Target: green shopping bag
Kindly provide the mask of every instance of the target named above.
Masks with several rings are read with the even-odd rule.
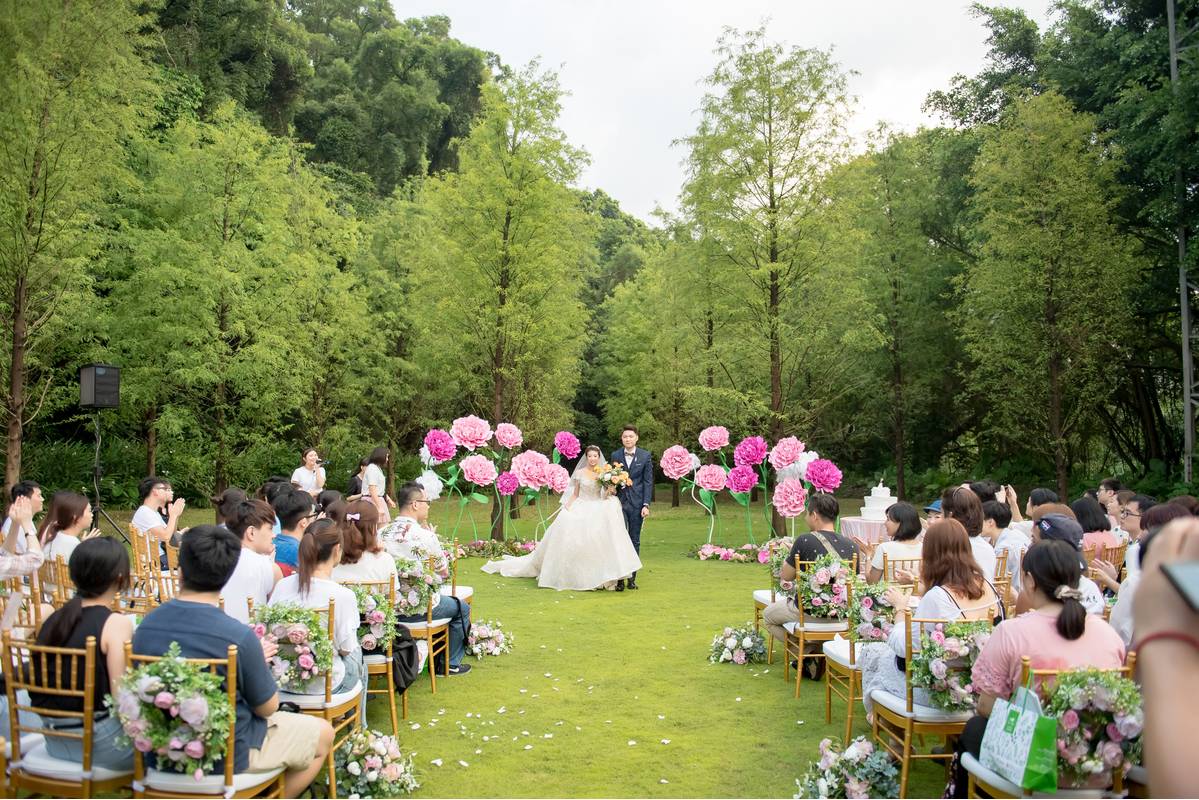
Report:
[[[1052,793],[1057,790],[1057,719],[1043,714],[1039,697],[1031,689],[1031,677],[1025,687],[1018,687],[1010,701],[998,699],[994,703],[981,745],[979,762],[985,767],[1026,790]]]

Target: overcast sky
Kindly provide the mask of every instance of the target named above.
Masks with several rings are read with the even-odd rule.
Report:
[[[929,90],[945,87],[954,73],[974,74],[984,58],[986,30],[969,13],[969,0],[870,0],[851,3],[828,0],[459,0],[391,0],[400,19],[438,14],[450,16],[453,35],[464,42],[497,53],[508,65],[519,66],[538,56],[545,66],[559,69],[562,86],[571,94],[565,100],[560,124],[572,142],[587,149],[592,161],[580,180],[585,187],[599,187],[617,199],[624,209],[648,221],[656,205],[674,211],[683,175],[680,163],[685,154],[670,142],[693,132],[703,79],[715,65],[712,49],[724,25],[748,30],[768,17],[770,38],[793,46],[830,48],[844,67],[860,73],[851,79],[851,93],[858,98],[852,131],[860,135],[882,121],[911,131],[921,124],[936,122],[920,111]],[[1020,7],[1044,25],[1051,0],[1010,0],[1005,4]]]

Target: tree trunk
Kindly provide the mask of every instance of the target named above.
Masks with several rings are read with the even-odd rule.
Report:
[[[672,481],[671,500],[671,508],[679,508],[681,501],[681,495],[680,486],[678,481]]]
[[[12,342],[9,383],[5,490],[6,496],[20,479],[23,437],[23,420],[25,401],[25,353],[27,329],[26,314],[27,289],[23,270],[18,273],[13,289],[12,328]]]
[[[157,474],[156,466],[157,432],[156,424],[157,420],[157,405],[151,405],[146,414],[144,427],[146,440],[146,466],[145,475],[152,476]]]

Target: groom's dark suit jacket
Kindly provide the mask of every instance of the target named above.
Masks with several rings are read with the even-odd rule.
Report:
[[[652,457],[649,451],[641,448],[636,448],[632,466],[629,465],[623,447],[612,452],[610,461],[625,465],[632,480],[632,485],[619,490],[618,496],[623,507],[639,511],[642,507],[650,504],[653,490],[653,466]]]

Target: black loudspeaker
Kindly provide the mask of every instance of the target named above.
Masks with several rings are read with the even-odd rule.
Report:
[[[94,409],[119,407],[120,367],[103,364],[89,364],[79,369],[80,396],[80,407]]]

